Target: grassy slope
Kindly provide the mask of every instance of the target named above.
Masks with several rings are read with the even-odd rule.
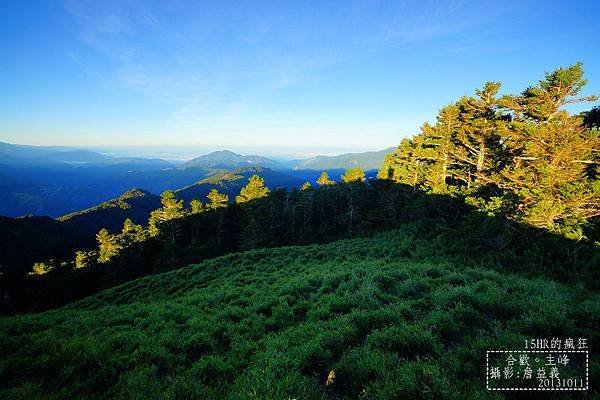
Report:
[[[533,337],[587,337],[593,345],[599,341],[600,294],[578,287],[504,273],[454,258],[431,256],[427,243],[416,241],[407,232],[398,230],[362,239],[345,240],[325,245],[258,250],[221,257],[164,274],[146,277],[98,294],[60,310],[0,319],[0,353],[6,355],[0,362],[0,398],[120,398],[127,399],[184,398],[228,399],[407,398],[501,398],[503,394],[485,391],[485,350],[523,348],[523,340]],[[591,356],[590,382],[599,381],[599,358]],[[570,392],[541,392],[543,398],[569,398]],[[334,384],[325,389],[324,383],[330,370],[337,371]],[[577,392],[571,398],[583,398]]]

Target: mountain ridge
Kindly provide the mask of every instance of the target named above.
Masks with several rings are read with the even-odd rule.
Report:
[[[289,190],[295,187],[300,187],[304,182],[302,179],[288,175],[281,171],[274,170],[261,166],[239,167],[231,171],[223,171],[180,189],[176,190],[178,197],[187,202],[193,199],[198,199],[202,201],[206,201],[206,196],[212,189],[216,189],[223,193],[228,195],[230,202],[235,200],[235,196],[238,195],[242,187],[246,185],[251,175],[260,175],[265,180],[265,185],[272,190],[280,187],[284,187]]]
[[[164,160],[135,157],[111,157],[85,150],[75,148],[23,146],[0,142],[0,214],[13,217],[31,214],[59,217],[93,207],[99,204],[117,197],[132,187],[139,187],[157,195],[168,189],[176,189],[196,184],[201,180],[223,172],[245,167],[263,167],[285,174],[290,182],[283,182],[283,175],[270,184],[289,188],[300,185],[306,181],[313,183],[321,172],[326,170],[335,181],[350,166],[361,166],[367,173],[368,178],[375,175],[368,170],[373,166],[380,164],[383,158],[361,164],[361,153],[348,153],[338,156],[312,158],[304,162],[283,162],[260,156],[244,156],[229,150],[223,150],[206,154],[179,165],[175,165]],[[363,160],[372,160],[375,152],[368,152]],[[317,165],[321,160],[327,160],[326,164]],[[268,172],[274,178],[274,172]]]
[[[233,169],[245,166],[279,167],[279,163],[266,157],[255,155],[242,155],[229,150],[219,150],[192,159],[176,167],[179,169],[196,168],[229,169]]]
[[[132,189],[115,198],[92,207],[56,218],[45,216],[0,217],[0,248],[6,249],[11,248],[12,252],[1,252],[0,257],[0,265],[13,265],[17,263],[25,265],[46,259],[52,259],[59,260],[71,257],[76,250],[85,250],[96,246],[96,234],[101,228],[105,228],[112,232],[117,232],[121,230],[124,220],[128,218],[138,224],[146,224],[150,211],[160,207],[160,201],[159,197],[146,191],[138,189]]]
[[[345,153],[334,156],[318,156],[299,161],[299,163],[292,168],[295,170],[309,169],[316,170],[347,169],[359,167],[365,170],[369,170],[380,169],[386,155],[395,151],[395,146],[377,151],[373,151],[349,153]]]

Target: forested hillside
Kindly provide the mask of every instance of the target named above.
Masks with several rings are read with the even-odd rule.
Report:
[[[111,231],[116,231],[120,230],[125,220],[129,219],[136,223],[141,224],[145,223],[150,212],[160,206],[160,201],[159,197],[141,189],[133,189],[126,192],[117,198],[113,199],[91,208],[62,216],[58,220],[66,223],[70,226],[75,226],[86,231],[97,232],[103,227]]]
[[[364,235],[413,223],[415,237],[442,243],[443,256],[450,257],[455,254],[485,262],[488,257],[504,260],[498,268],[508,268],[532,276],[544,276],[572,283],[581,281],[593,288],[600,287],[600,256],[596,245],[590,240],[574,241],[512,220],[504,216],[489,216],[466,204],[462,199],[416,191],[410,186],[384,181],[373,181],[368,185],[360,180],[334,184],[325,183],[318,189],[307,187],[290,193],[283,189],[269,191],[258,176],[252,178],[233,204],[228,204],[229,197],[213,189],[206,204],[195,200],[187,210],[173,191],[162,195],[162,207],[152,212],[147,229],[128,220],[118,235],[102,229],[97,236],[99,245],[96,251],[82,251],[72,255],[71,263],[58,265],[50,263],[21,280],[5,282],[3,310],[10,312],[26,309],[43,309],[56,306],[143,275],[166,271],[197,261],[236,251],[293,244],[325,243],[348,237]]]
[[[38,261],[30,275],[3,282],[3,309],[12,312],[23,309],[52,307],[139,276],[164,271],[230,252],[294,244],[324,243],[402,226],[408,222],[418,222],[424,237],[444,237],[450,230],[464,238],[459,247],[469,255],[494,254],[511,260],[515,257],[532,257],[534,265],[542,265],[541,258],[556,263],[552,269],[544,268],[544,274],[563,280],[584,280],[591,286],[597,285],[598,271],[588,266],[597,264],[597,248],[599,239],[600,185],[598,170],[600,135],[595,121],[597,109],[576,116],[564,111],[564,105],[595,99],[575,97],[585,84],[581,64],[547,73],[546,78],[517,96],[497,96],[500,84],[489,83],[473,97],[466,96],[441,110],[435,125],[424,124],[421,134],[403,141],[395,153],[387,157],[377,179],[367,181],[365,172],[359,168],[348,169],[337,184],[325,171],[315,182],[307,182],[291,192],[276,185],[289,182],[284,174],[257,167],[222,173],[176,192],[168,191],[161,196],[162,207],[148,214],[147,224],[126,220],[120,232],[103,229],[96,235],[98,246],[93,252],[82,249],[60,264]]]
[[[48,217],[31,216],[16,218],[4,217],[0,216],[0,246],[11,251],[4,251],[0,256],[0,266],[6,275],[6,269],[30,264],[36,261],[52,259],[59,261],[71,256],[75,250],[93,248],[96,242],[95,235],[102,228],[106,228],[112,231],[120,231],[124,221],[130,219],[137,223],[145,223],[150,212],[160,205],[159,197],[137,188],[126,192],[117,198],[108,201],[89,209],[84,210],[55,219]]]
[[[194,199],[206,199],[211,190],[215,189],[229,196],[233,200],[243,187],[248,183],[248,179],[254,175],[259,175],[265,182],[265,184],[272,188],[285,188],[290,190],[296,187],[300,187],[304,182],[301,178],[290,176],[286,172],[276,171],[258,166],[253,167],[245,167],[239,168],[229,171],[218,172],[209,177],[175,191],[178,197],[188,203]]]

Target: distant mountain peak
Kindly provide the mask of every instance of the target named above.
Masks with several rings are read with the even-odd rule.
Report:
[[[255,155],[241,155],[229,150],[219,150],[195,158],[179,166],[179,169],[197,168],[212,169],[225,169],[232,170],[240,167],[251,166],[276,167],[278,163],[268,158]]]
[[[243,156],[230,150],[226,150],[226,149],[224,150],[218,150],[207,154],[207,156],[214,155],[226,155],[239,156]]]
[[[134,189],[129,190],[121,195],[118,199],[123,200],[130,199],[140,197],[151,195],[151,193],[143,189],[136,188],[132,188]]]

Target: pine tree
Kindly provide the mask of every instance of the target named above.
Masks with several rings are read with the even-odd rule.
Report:
[[[146,233],[144,229],[141,225],[135,224],[131,219],[127,218],[124,222],[121,234],[122,241],[127,245],[132,242],[140,242],[146,239]]]
[[[225,210],[227,206],[229,199],[228,195],[219,193],[217,189],[212,189],[207,196],[209,202],[207,205],[208,209],[213,210],[216,217],[216,230],[215,235],[217,243],[217,247],[221,247],[222,243],[222,239],[224,231],[225,217]]]
[[[325,171],[324,170],[316,182],[318,184],[321,186],[333,185],[335,182],[329,179],[329,176],[327,172]]]
[[[569,104],[592,100],[594,96],[574,98],[585,85],[581,63],[567,68],[560,68],[546,75],[546,79],[527,89],[519,96],[505,96],[502,100],[504,107],[514,115],[506,141],[510,161],[501,173],[503,187],[519,195],[519,216],[533,225],[561,232],[570,237],[578,239],[582,237],[581,224],[587,219],[600,215],[600,187],[593,171],[598,169],[600,140],[599,131],[590,129],[585,125],[582,116],[571,116],[560,107]]]
[[[378,177],[416,186],[421,185],[435,192],[468,195],[464,200],[489,214],[501,210],[505,214],[577,239],[583,237],[582,224],[600,215],[600,177],[599,163],[600,133],[597,128],[597,111],[593,110],[576,116],[571,116],[563,109],[565,105],[594,100],[596,96],[577,97],[585,84],[582,66],[578,64],[565,68],[559,68],[545,76],[537,85],[528,88],[519,95],[496,98],[500,85],[496,82],[489,82],[472,97],[464,97],[456,103],[448,105],[440,111],[435,125],[424,124],[419,135],[402,142],[394,154],[387,156]]]
[[[422,128],[423,140],[423,157],[430,161],[431,167],[429,168],[427,177],[428,185],[434,193],[443,193],[447,192],[447,178],[452,177],[451,164],[452,164],[451,153],[453,149],[453,139],[457,130],[460,126],[459,115],[459,110],[457,104],[450,104],[441,109],[437,117],[437,121],[435,125],[424,124]]]
[[[502,137],[506,135],[507,126],[506,120],[498,110],[498,101],[495,97],[501,86],[499,82],[487,82],[483,89],[476,91],[477,97],[464,97],[458,102],[460,125],[453,138],[453,146],[451,152],[453,163],[454,178],[461,180],[468,185],[474,182],[480,182],[489,183],[493,181],[492,176],[498,165],[499,160],[493,158],[499,156],[502,151]]]
[[[52,266],[47,264],[43,262],[35,262],[32,268],[32,272],[30,272],[30,275],[43,275],[51,271],[53,268]]]
[[[600,130],[600,106],[596,106],[591,109],[591,110],[583,112],[581,116],[583,117],[584,123],[587,128],[592,129],[596,129]]]
[[[412,138],[402,140],[395,153],[386,155],[382,168],[378,173],[378,179],[388,179],[398,183],[406,184],[412,186],[414,192],[423,181],[427,171],[427,160],[424,156],[423,151],[423,145],[424,135],[417,135]]]
[[[362,172],[362,179],[364,179],[364,172],[354,169],[355,172],[346,173],[341,179],[347,184],[344,188],[346,193],[347,205],[347,220],[348,232],[351,236],[354,232],[354,229],[361,203],[360,198],[364,191],[364,185],[356,185],[356,183],[362,183],[361,174]]]
[[[363,182],[366,180],[366,176],[364,171],[359,167],[355,167],[357,168],[348,169],[341,177],[342,181],[345,183],[359,182]]]
[[[205,206],[200,200],[196,199],[192,199],[190,202],[190,208],[191,214],[197,214],[201,213],[205,210]]]
[[[268,196],[269,190],[265,185],[264,179],[258,175],[254,175],[249,178],[249,182],[246,186],[241,189],[240,195],[236,196],[236,203],[239,204],[245,203],[250,201]]]
[[[161,200],[162,208],[152,211],[149,220],[149,230],[152,236],[157,235],[160,231],[160,225],[172,220],[183,217],[185,213],[183,201],[178,199],[175,192],[171,190],[167,190],[161,194]]]
[[[166,190],[168,191],[163,192],[161,196],[162,211],[161,220],[166,221],[182,217],[185,214],[184,210],[183,201],[178,199],[175,192],[171,190]]]
[[[207,196],[209,202],[207,205],[208,208],[213,210],[227,206],[229,200],[229,196],[225,194],[221,194],[217,189],[212,189]]]
[[[558,115],[563,107],[567,105],[585,101],[594,101],[598,99],[598,96],[575,97],[588,82],[583,77],[584,72],[582,62],[565,68],[559,68],[549,73],[545,73],[545,79],[538,82],[538,85],[530,87],[523,91],[520,96],[503,96],[502,101],[503,105],[514,112],[521,118],[530,118],[539,121],[548,121]]]
[[[312,185],[308,181],[306,182],[301,186],[301,190],[307,190],[312,189]]]
[[[95,251],[77,251],[75,259],[75,269],[87,268],[94,265],[98,258],[98,253]]]
[[[536,226],[545,227],[575,239],[583,238],[581,226],[588,220],[600,215],[600,185],[598,178],[600,136],[597,130],[592,129],[581,116],[572,116],[563,109],[564,105],[596,100],[597,96],[576,97],[587,82],[583,77],[583,67],[580,63],[564,68],[559,68],[545,76],[537,85],[527,89],[519,96],[507,96],[501,100],[513,117],[506,145],[511,160],[501,173],[504,179],[503,185],[519,195],[519,217]]]
[[[98,255],[98,261],[101,263],[105,263],[118,254],[122,246],[119,245],[116,237],[108,232],[105,228],[102,228],[96,236],[99,248]]]

